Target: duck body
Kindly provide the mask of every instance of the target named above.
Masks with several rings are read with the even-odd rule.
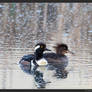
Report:
[[[34,60],[34,54],[27,54],[29,55],[24,55],[22,58],[19,63],[23,60],[26,61],[30,62],[33,58]]]
[[[46,53],[43,55],[47,60],[49,64],[49,68],[47,69],[52,70],[54,69],[56,73],[55,76],[58,78],[67,78],[68,71],[67,73],[66,68],[68,65],[68,58],[65,54],[69,52],[71,53],[74,54],[70,51],[69,51],[68,46],[66,44],[60,43],[62,44],[58,44],[54,47],[56,51],[55,53]]]
[[[67,67],[68,63],[68,59],[67,56],[54,53],[45,53],[44,56],[47,60],[49,65],[51,65],[55,67],[56,68],[58,68],[63,70]]]
[[[48,64],[47,60],[43,57],[43,53],[45,50],[49,51],[51,50],[47,49],[45,44],[43,43],[39,43],[35,46],[35,50],[34,54],[32,54],[24,55],[19,62],[21,69],[25,72],[30,73],[30,68],[31,70],[35,67],[33,66],[46,66]]]
[[[33,75],[35,81],[38,88],[44,88],[46,84],[46,83],[43,78],[43,74],[42,71],[44,69],[39,67],[41,66],[42,67],[47,65],[48,63],[48,61],[43,57],[43,53],[45,50],[50,51],[50,50],[46,48],[46,45],[42,43],[38,43],[35,47],[35,50],[34,54],[24,55],[20,61],[19,62],[21,69],[25,72]]]
[[[68,59],[66,55],[64,54],[68,52],[68,46],[66,44],[60,43],[62,44],[58,44],[54,47],[56,51],[55,53],[45,53],[44,56],[47,60],[49,64],[55,66],[53,67],[58,68],[62,70],[63,70],[67,67],[68,63]]]

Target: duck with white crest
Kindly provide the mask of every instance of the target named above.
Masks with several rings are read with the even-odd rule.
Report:
[[[33,74],[35,81],[36,82],[38,87],[40,88],[44,88],[46,84],[46,83],[43,79],[43,74],[41,70],[45,68],[38,68],[40,67],[44,67],[48,65],[48,61],[43,57],[43,52],[46,51],[52,51],[46,48],[46,44],[45,44],[41,42],[39,43],[38,43],[35,45],[34,54],[31,54],[23,56],[21,60],[19,62],[21,69],[25,72],[31,74]]]

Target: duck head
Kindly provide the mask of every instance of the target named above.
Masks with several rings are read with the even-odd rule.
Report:
[[[36,60],[38,60],[43,57],[43,52],[46,51],[52,51],[46,48],[46,44],[41,42],[39,44],[38,42],[35,46],[35,50]]]
[[[69,50],[67,45],[62,43],[60,44],[56,44],[58,45],[54,46],[55,49],[57,54],[64,55],[69,52],[69,53],[74,54],[74,53]]]
[[[46,44],[41,42],[35,45],[35,52],[43,53],[45,51],[51,51],[51,50],[46,48]]]

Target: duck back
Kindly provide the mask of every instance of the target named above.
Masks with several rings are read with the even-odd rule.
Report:
[[[24,60],[30,62],[33,58],[34,60],[34,55],[32,54],[27,54],[29,55],[24,55],[22,58],[19,63],[23,62],[21,61]]]
[[[65,69],[65,66],[66,68],[68,64],[68,60],[67,56],[63,55],[59,55],[55,53],[45,53],[44,56],[47,60],[49,64],[50,64],[57,68]]]

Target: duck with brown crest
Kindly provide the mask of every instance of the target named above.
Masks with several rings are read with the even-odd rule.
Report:
[[[45,53],[44,56],[47,60],[49,64],[49,66],[53,66],[48,68],[51,69],[56,69],[56,76],[59,78],[66,78],[68,73],[65,69],[67,67],[68,63],[68,59],[66,55],[65,54],[69,52],[72,54],[75,54],[73,52],[69,51],[68,46],[66,44],[60,43],[62,44],[58,44],[55,46],[54,47],[56,51],[56,53]]]

